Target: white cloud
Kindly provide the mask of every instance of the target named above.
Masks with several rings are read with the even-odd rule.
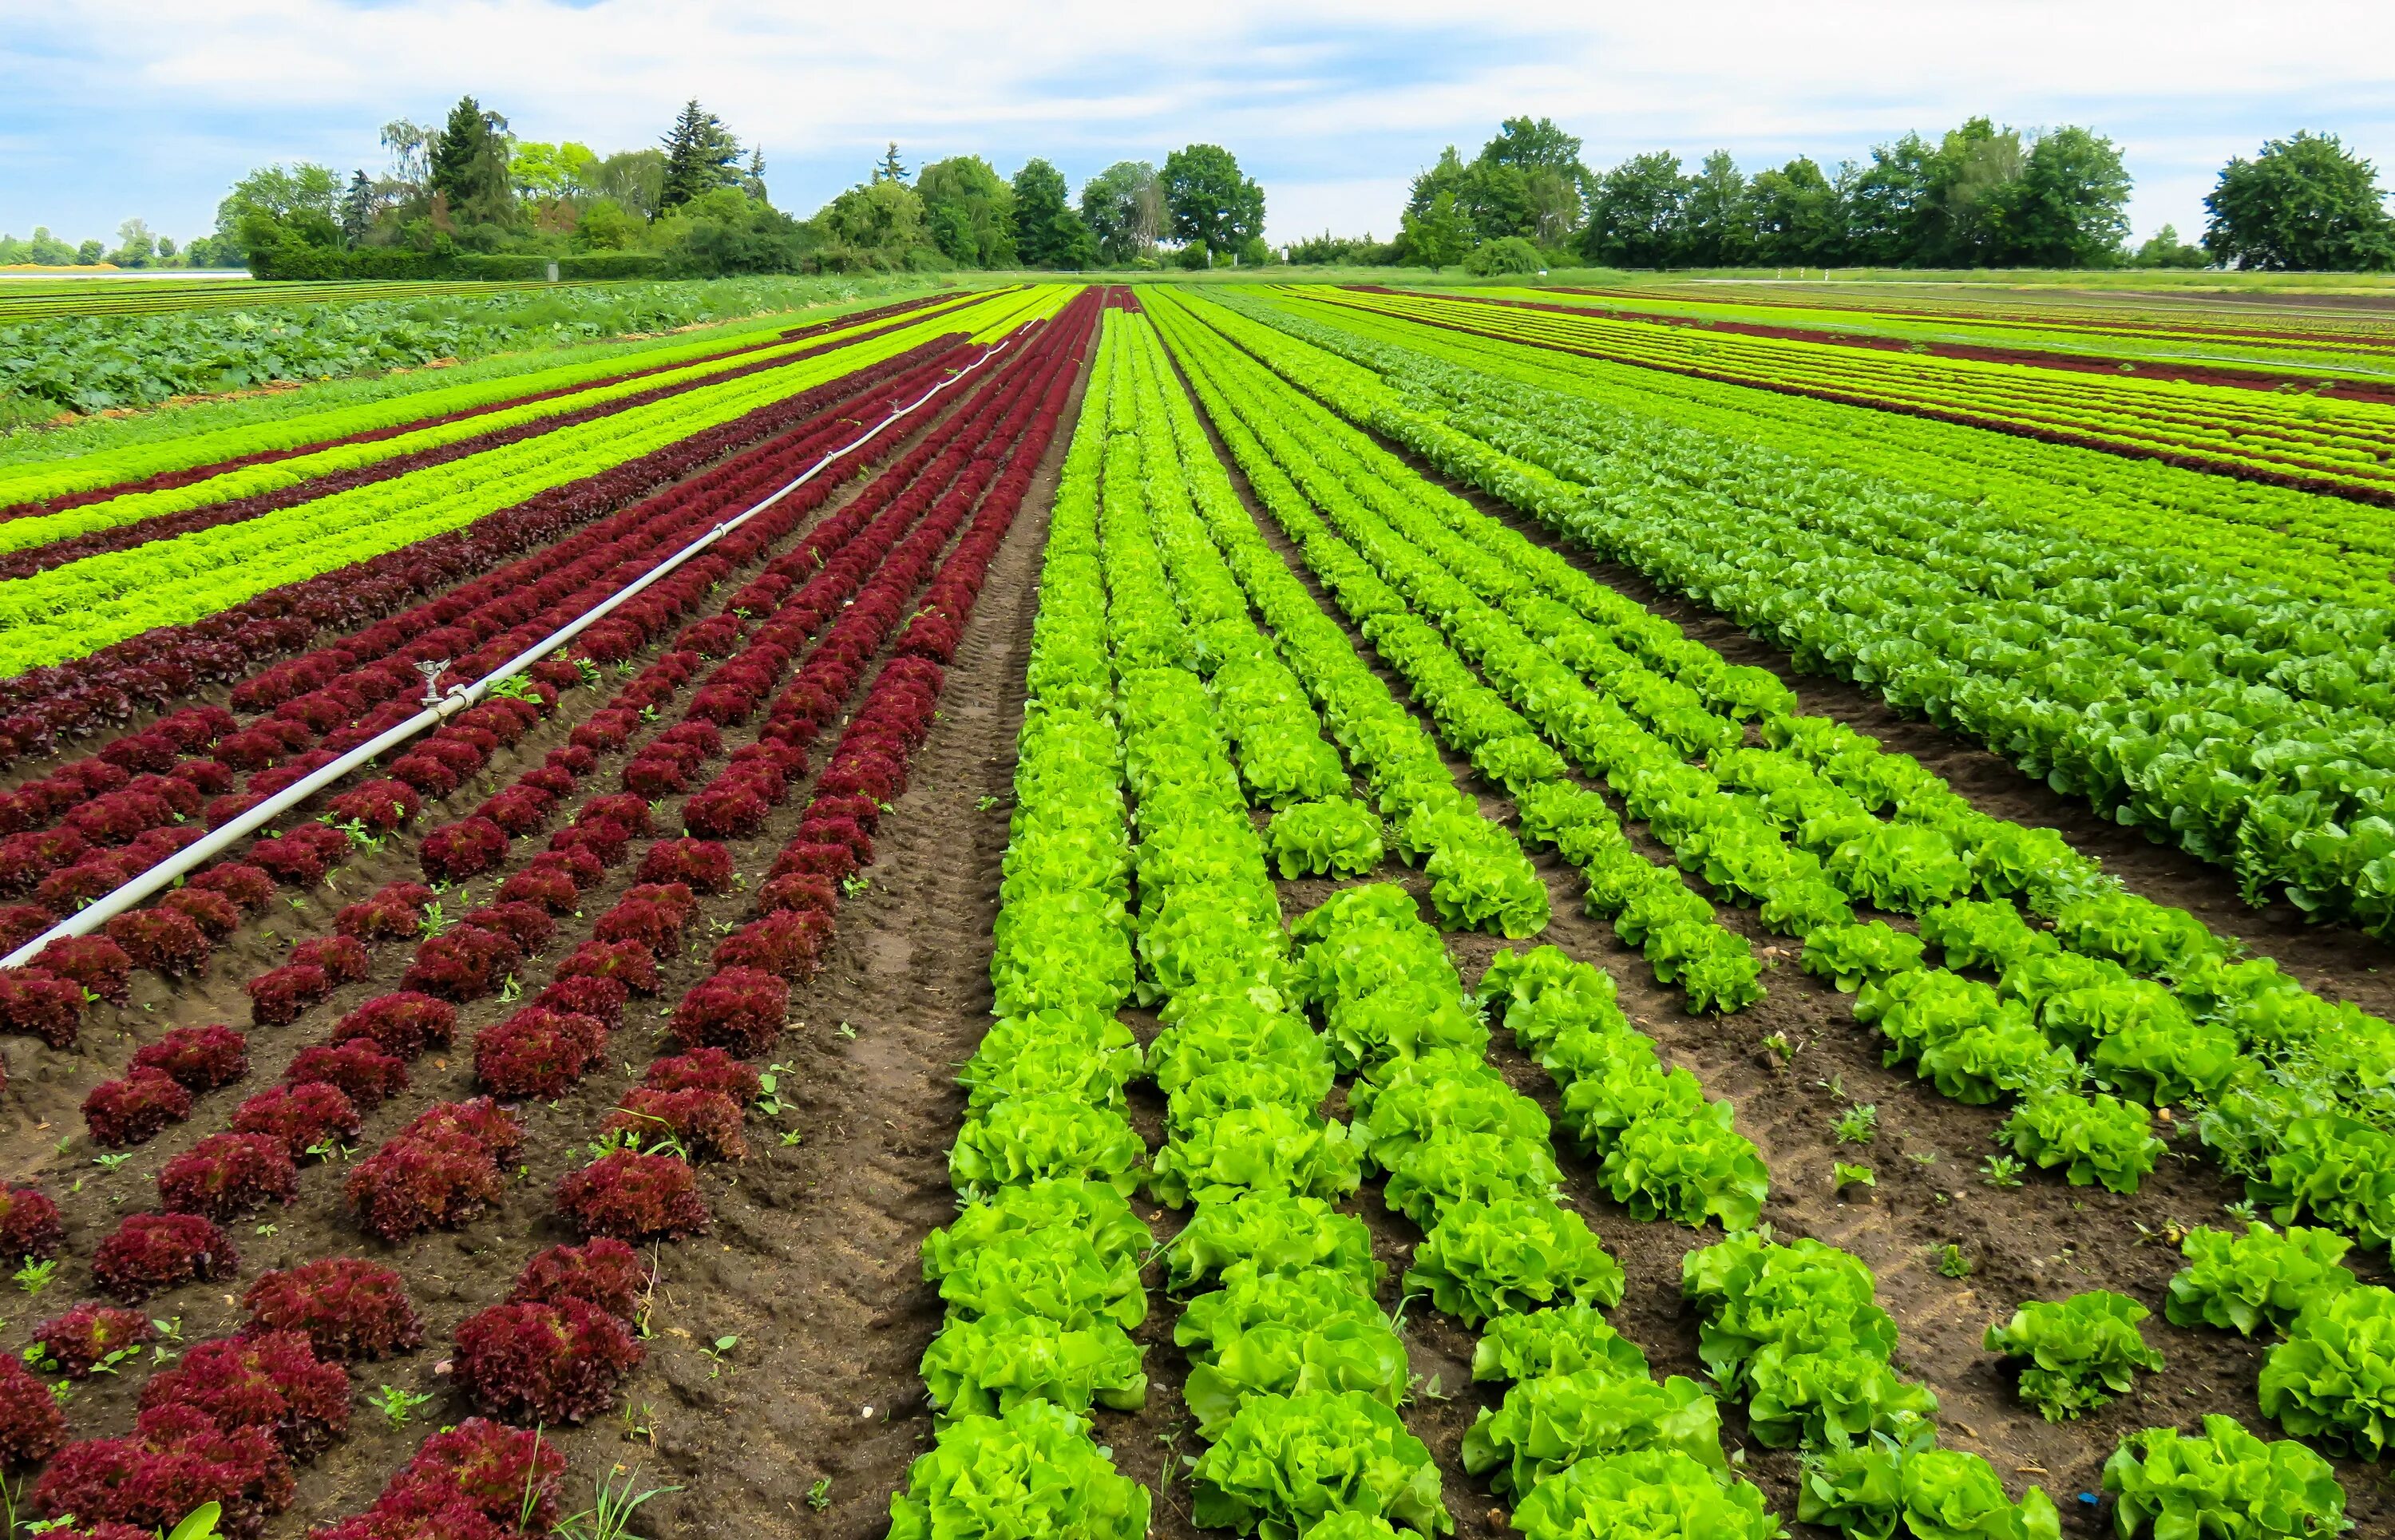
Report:
[[[1004,169],[1043,153],[1077,180],[1118,157],[1154,158],[1193,139],[1227,143],[1266,184],[1277,238],[1330,229],[1391,233],[1405,179],[1451,139],[1471,148],[1510,113],[1548,113],[1585,138],[1592,165],[1659,146],[1693,157],[1725,145],[1751,167],[1803,153],[1832,162],[1911,126],[1932,132],[1978,111],[2018,125],[2087,122],[2123,141],[2138,181],[2137,225],[2199,222],[2198,200],[2222,158],[2299,126],[2334,130],[2395,172],[2395,94],[2387,90],[2395,7],[2361,0],[2290,0],[2267,7],[2213,0],[1728,0],[1677,7],[1533,0],[1462,15],[1443,0],[1241,0],[1166,7],[1079,0],[1033,7],[921,0],[900,8],[715,0],[214,0],[199,7],[152,0],[0,0],[0,229],[99,233],[135,212],[171,231],[204,229],[224,185],[253,164],[301,155],[342,166],[379,163],[375,129],[390,116],[433,117],[467,90],[507,113],[527,138],[578,138],[602,149],[654,141],[683,98],[696,94],[770,156],[778,201],[805,211],[859,175],[887,138],[913,161],[960,151],[986,153]]]

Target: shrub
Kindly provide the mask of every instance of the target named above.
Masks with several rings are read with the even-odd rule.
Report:
[[[9,1031],[35,1036],[56,1050],[73,1046],[78,1035],[85,994],[79,986],[38,967],[0,970],[0,1027]]]
[[[798,983],[809,979],[818,970],[821,949],[831,938],[830,917],[819,911],[778,910],[748,924],[718,945],[711,961],[717,969],[749,968]]]
[[[271,1202],[293,1203],[298,1198],[297,1171],[282,1142],[272,1135],[228,1132],[202,1138],[192,1148],[167,1161],[156,1179],[162,1205],[168,1212],[202,1215],[222,1224],[254,1214]]]
[[[65,1244],[60,1212],[53,1201],[34,1188],[0,1187],[0,1258],[46,1259],[56,1255]]]
[[[464,1132],[445,1132],[416,1136],[398,1135],[351,1171],[346,1185],[347,1196],[366,1233],[394,1241],[435,1228],[457,1228],[505,1195],[502,1175],[486,1148]]]
[[[575,1299],[495,1306],[459,1322],[452,1361],[454,1381],[486,1415],[535,1419],[544,1423],[578,1423],[607,1409],[621,1380],[642,1361],[644,1352],[621,1321],[604,1310]]]
[[[352,1257],[332,1257],[262,1275],[242,1296],[250,1317],[246,1334],[290,1332],[305,1336],[317,1355],[326,1360],[347,1361],[385,1358],[412,1349],[422,1341],[422,1327],[400,1275],[391,1268]]]
[[[423,941],[401,981],[403,989],[437,995],[455,1002],[469,1002],[500,992],[506,976],[523,961],[521,948],[507,934],[476,926],[462,926]]]
[[[644,1077],[644,1084],[653,1089],[669,1092],[695,1090],[720,1092],[745,1106],[758,1095],[761,1087],[759,1072],[720,1048],[701,1047],[683,1054],[653,1060]]]
[[[555,1195],[559,1214],[583,1236],[608,1236],[632,1242],[676,1240],[706,1230],[710,1219],[689,1163],[673,1157],[616,1151],[559,1179]]]
[[[477,1079],[500,1096],[549,1100],[560,1096],[601,1059],[607,1029],[598,1019],[532,1005],[484,1029],[476,1038],[474,1050]]]
[[[629,939],[612,942],[590,941],[583,943],[557,967],[558,979],[587,976],[615,981],[632,993],[654,995],[659,985],[657,960],[650,949],[640,942]]]
[[[690,1161],[744,1161],[749,1152],[742,1130],[742,1105],[721,1092],[704,1090],[661,1091],[643,1086],[630,1089],[601,1126],[601,1138],[622,1135],[636,1146],[649,1146],[667,1134],[679,1142]]]
[[[348,1426],[351,1409],[349,1377],[338,1365],[319,1361],[307,1336],[296,1332],[273,1332],[206,1342],[189,1349],[176,1365],[154,1375],[141,1387],[140,1405],[145,1411],[161,1406],[189,1406],[204,1414],[227,1431],[252,1427],[270,1432],[294,1458],[305,1458],[326,1445]]]
[[[360,1037],[337,1044],[318,1044],[305,1049],[294,1058],[283,1076],[285,1084],[326,1083],[339,1088],[361,1110],[371,1111],[391,1096],[404,1091],[410,1082],[404,1060],[384,1051],[373,1039]]]
[[[237,1109],[231,1125],[233,1133],[263,1135],[276,1140],[295,1162],[327,1142],[346,1143],[361,1135],[362,1116],[349,1096],[336,1085],[319,1081],[294,1085],[271,1087],[250,1097]]]
[[[95,1281],[101,1290],[128,1304],[138,1304],[152,1294],[190,1281],[229,1279],[238,1271],[238,1256],[227,1234],[214,1223],[196,1215],[170,1214],[129,1215],[96,1250],[94,1261]]]
[[[396,1514],[435,1511],[453,1507],[507,1526],[505,1533],[547,1533],[555,1525],[561,1487],[567,1461],[558,1444],[532,1430],[509,1427],[471,1416],[453,1428],[433,1435],[391,1480],[375,1507]],[[431,1540],[464,1540],[449,1530],[434,1530]]]
[[[651,1270],[639,1253],[620,1240],[602,1236],[578,1246],[556,1246],[536,1255],[520,1273],[507,1302],[511,1303],[558,1302],[566,1299],[580,1300],[629,1322],[651,1282]]]
[[[683,839],[658,842],[651,846],[639,868],[640,881],[658,883],[681,882],[699,894],[720,894],[730,890],[734,871],[730,854],[721,843],[705,840]]]
[[[121,1148],[147,1141],[170,1124],[189,1117],[193,1104],[192,1093],[165,1072],[140,1067],[123,1078],[97,1084],[84,1101],[83,1111],[91,1138],[103,1148]]]
[[[245,1036],[229,1026],[219,1024],[173,1029],[159,1041],[139,1049],[130,1062],[133,1069],[152,1069],[165,1073],[194,1094],[218,1088],[244,1078],[248,1070]]]
[[[440,1134],[458,1134],[483,1149],[495,1163],[504,1164],[514,1160],[523,1148],[523,1130],[509,1113],[489,1096],[476,1096],[463,1101],[434,1103],[399,1132],[404,1136],[426,1137]]]
[[[258,1025],[284,1025],[295,1020],[309,1008],[330,995],[334,983],[322,968],[311,965],[290,964],[266,972],[252,978],[244,988],[251,999],[253,1022]]]
[[[419,844],[419,857],[426,873],[439,880],[460,881],[481,875],[497,867],[505,858],[509,846],[509,834],[489,817],[478,816],[432,830]]]
[[[85,1378],[114,1354],[133,1349],[152,1340],[155,1334],[149,1318],[139,1310],[84,1302],[36,1327],[33,1337],[41,1348],[42,1372],[62,1374],[73,1379]]]
[[[212,949],[208,938],[191,918],[170,909],[151,909],[117,914],[104,926],[107,938],[122,948],[133,964],[169,976],[204,971]]]
[[[239,906],[223,895],[187,885],[168,893],[157,901],[160,909],[183,915],[190,920],[211,943],[221,941],[238,927],[241,916]]]
[[[743,1057],[762,1054],[780,1037],[787,1008],[787,987],[779,978],[753,967],[734,967],[723,970],[688,991],[671,1016],[675,1036],[685,1047],[719,1046]]]
[[[454,1041],[457,1012],[449,1003],[417,991],[404,990],[370,999],[346,1015],[333,1031],[335,1041],[368,1040],[383,1053],[403,1060],[413,1059],[431,1047],[446,1047]]]
[[[110,1002],[123,1004],[127,1001],[132,960],[117,943],[105,936],[64,936],[48,944],[31,961],[52,976],[70,981]]]

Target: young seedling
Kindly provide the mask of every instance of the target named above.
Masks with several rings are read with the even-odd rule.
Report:
[[[806,1500],[810,1508],[819,1512],[827,1508],[830,1503],[830,1478],[821,1476],[812,1483],[806,1495]]]
[[[709,1344],[702,1345],[700,1350],[714,1362],[715,1367],[710,1374],[710,1378],[720,1378],[724,1365],[726,1355],[737,1346],[740,1340],[737,1335],[729,1334],[717,1337]]]
[[[793,1129],[785,1131],[779,1135],[779,1145],[784,1148],[790,1148],[800,1146],[803,1140],[802,1131]]]
[[[36,1261],[29,1257],[12,1276],[13,1281],[29,1296],[38,1296],[53,1281],[58,1266],[57,1259]]]
[[[854,1041],[858,1035],[857,1030],[849,1022],[842,1020],[836,1029],[836,1035],[845,1041]]]
[[[2022,1175],[2026,1168],[2023,1162],[2013,1157],[1995,1155],[1983,1160],[1981,1168],[1984,1184],[2001,1189],[2014,1189],[2022,1187]]]
[[[1792,1061],[1796,1047],[1784,1031],[1775,1031],[1763,1039],[1763,1045],[1771,1052],[1784,1064]]]
[[[997,809],[1001,803],[1001,799],[995,795],[985,795],[976,801],[976,811],[985,813]]]
[[[1839,1144],[1870,1144],[1875,1135],[1877,1122],[1875,1104],[1856,1104],[1849,1107],[1832,1125],[1832,1133]]]
[[[405,1427],[414,1411],[434,1400],[430,1394],[412,1392],[385,1383],[369,1400],[394,1429]]]
[[[1833,1187],[1841,1195],[1849,1188],[1875,1188],[1876,1182],[1874,1171],[1869,1165],[1833,1162]]]
[[[95,1163],[111,1172],[115,1171],[133,1158],[133,1152],[126,1151],[112,1153],[104,1153],[95,1157]]]
[[[1974,1267],[1957,1243],[1951,1242],[1944,1245],[1938,1254],[1937,1269],[1940,1275],[1952,1280],[1961,1280],[1971,1275]]]

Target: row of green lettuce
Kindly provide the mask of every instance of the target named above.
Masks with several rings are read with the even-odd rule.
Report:
[[[1755,1216],[1719,1178],[1742,1159],[1753,1171],[1753,1202],[1759,1204],[1764,1178],[1751,1148],[1731,1131],[1728,1107],[1706,1102],[1692,1075],[1659,1071],[1653,1042],[1621,1023],[1605,976],[1545,947],[1521,960],[1503,953],[1481,986],[1481,1003],[1502,1014],[1521,1047],[1556,1077],[1575,1148],[1597,1161],[1612,1195],[1642,1217],[1667,1216],[1693,1225],[1716,1216],[1736,1229]],[[1896,1381],[1884,1361],[1894,1330],[1849,1331],[1853,1341],[1880,1345],[1877,1356],[1776,1352],[1707,1356],[1720,1384],[1753,1397],[1753,1425],[1762,1442],[1826,1451],[1827,1464],[1807,1472],[1805,1516],[1861,1533],[1887,1533],[1899,1503],[1926,1504],[1945,1517],[1910,1516],[1912,1528],[2014,1511],[1985,1465],[1946,1453],[1913,1463],[1926,1448],[1933,1401],[1923,1388]],[[2203,1441],[2150,1430],[2114,1456],[2107,1480],[2138,1522],[2234,1466],[2247,1474],[2218,1493],[2278,1491],[2251,1473],[2276,1470],[2303,1494],[2296,1506],[2335,1517],[2343,1498],[2323,1462],[2295,1446],[2263,1456],[2260,1443],[2225,1417],[2208,1423]],[[2016,1116],[2018,1143],[2031,1122],[2086,1150],[2077,1132],[2133,1122],[2125,1139],[2150,1170],[2153,1147],[2142,1111],[2113,1099],[2051,1095]],[[1870,1273],[1855,1259],[1806,1241],[1787,1255],[1801,1297],[1818,1286],[1877,1323],[1886,1321],[1870,1302]],[[1782,1254],[1748,1235],[1742,1251],[1690,1263],[1690,1295],[1727,1309],[1747,1278]],[[2064,1305],[2027,1307],[2005,1347],[2043,1356],[2057,1318],[2071,1339],[2091,1335],[2079,1321],[2110,1303],[2140,1317],[2144,1311],[2111,1295],[2084,1295]],[[1286,399],[1239,420],[1198,359],[1203,337],[1178,333],[1174,339],[1236,456],[1248,428],[1303,421]],[[1956,924],[1988,930],[1998,916],[2027,931],[2009,905],[1947,905]],[[2051,860],[2042,871],[2044,890],[2091,887],[2093,875]],[[2027,1502],[2018,1513],[2025,1533],[2044,1533],[2053,1511]],[[2104,1362],[2097,1348],[2081,1345],[2073,1367],[2093,1375]],[[1870,929],[1846,923],[1815,928],[1815,936],[1868,936]],[[1724,1147],[1714,1161],[1689,1131],[1711,1125]],[[1813,728],[1817,751],[1829,724],[1780,717],[1781,725]],[[2082,899],[2082,927],[2105,918],[2102,905]],[[1507,551],[1500,571],[1517,571],[1534,552]],[[2322,1231],[2291,1232],[2313,1248],[2333,1240]],[[2062,1162],[2048,1147],[2023,1146],[2049,1164]],[[1317,431],[1301,438],[1317,448],[1338,435]],[[1801,1321],[1787,1327],[1795,1342],[1812,1329]],[[2107,894],[2112,920],[2121,921],[2119,894]],[[1506,1162],[1492,1149],[1482,1160],[1501,1171]],[[1256,485],[1259,460],[1242,461]],[[2349,1417],[2368,1403],[2347,1401]],[[1859,1306],[1850,1281],[1860,1274]],[[1405,1194],[1393,1181],[1393,1205]]]
[[[2359,490],[2384,491],[2395,483],[2381,457],[2395,450],[2395,412],[2377,403],[2299,401],[2268,392],[1860,349],[1849,346],[1674,326],[1454,296],[1331,290],[1344,302],[1489,335],[1582,351],[1621,362],[1696,372],[1707,378],[1909,409],[1935,411],[2023,429],[2051,431],[2135,452],[2162,453],[2227,470],[2296,474]]]
[[[1808,444],[1800,424],[1753,414],[1618,400],[1618,380],[1531,349],[1458,352],[1446,333],[1327,309],[1232,300],[1257,319],[1312,343],[1325,400],[1597,551],[1688,592],[1791,651],[1799,666],[1854,677],[1901,708],[1961,728],[2108,815],[2237,870],[2254,902],[2282,893],[2312,914],[2384,932],[2395,923],[2395,606],[2386,604],[2385,570],[2344,597],[2309,595],[2249,570],[2252,542],[2230,526],[2117,510],[2066,485],[2047,486],[2044,518],[2025,515],[2016,487],[1979,505],[1910,491],[1913,469],[1942,445],[1905,445],[1900,433],[1939,426],[1886,418],[1879,445]],[[2359,524],[2373,511],[2314,497]]]

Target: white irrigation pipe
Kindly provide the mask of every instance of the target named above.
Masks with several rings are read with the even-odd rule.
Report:
[[[398,745],[483,699],[494,686],[562,646],[622,604],[824,471],[983,366],[1019,339],[1011,336],[842,447],[831,451],[767,497],[694,540],[602,603],[472,684],[454,685],[422,711],[322,767],[165,861],[154,866],[0,959],[0,967],[21,966],[55,939],[86,935],[199,867],[317,792]]]

